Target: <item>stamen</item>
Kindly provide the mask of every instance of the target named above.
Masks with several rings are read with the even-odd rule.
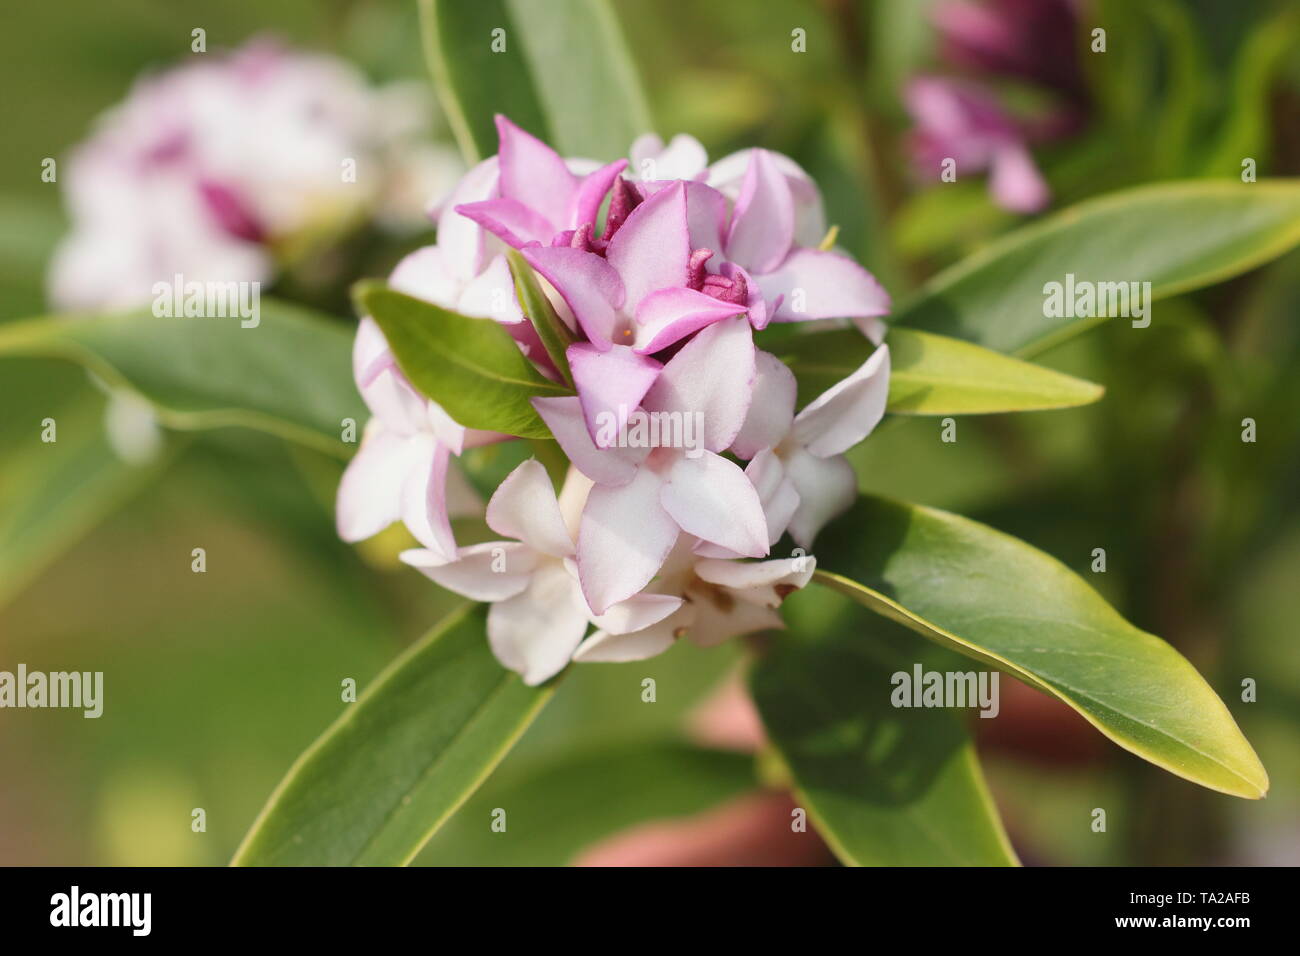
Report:
[[[615,179],[604,233],[602,239],[607,241],[611,239],[630,214],[643,199],[629,181],[620,176]]]
[[[701,290],[706,275],[705,268],[705,263],[714,255],[713,251],[707,248],[700,248],[692,251],[688,262],[687,281],[688,287],[697,291]]]

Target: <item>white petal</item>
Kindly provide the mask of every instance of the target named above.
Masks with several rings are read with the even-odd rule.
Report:
[[[574,550],[571,537],[563,519],[550,479],[544,466],[534,458],[522,463],[503,480],[489,501],[486,512],[486,522],[491,529],[504,536],[518,539],[537,551],[560,558],[572,555]]]
[[[633,480],[619,487],[596,485],[589,494],[580,524],[577,559],[584,593],[594,613],[603,614],[613,605],[641,591],[658,572],[678,535],[678,526],[660,504],[661,477],[646,469],[639,469]]]
[[[376,421],[367,428],[360,448],[345,470],[337,492],[336,525],[341,540],[353,542],[371,537],[399,519],[402,490],[411,461],[407,438],[384,428]]]
[[[604,613],[593,618],[592,623],[601,630],[613,634],[627,634],[647,628],[658,623],[680,608],[684,601],[679,597],[670,595],[641,593],[612,606]]]
[[[816,566],[815,558],[810,555],[794,558],[752,562],[704,559],[695,564],[695,572],[700,579],[728,589],[743,601],[771,608],[777,608],[788,594],[805,586],[811,578]]]
[[[496,541],[468,546],[460,549],[456,559],[448,562],[437,552],[426,549],[412,549],[401,552],[400,559],[405,563],[416,568],[440,586],[475,601],[492,602],[504,600],[520,593],[527,587],[538,562],[536,553],[520,542]]]
[[[409,531],[422,545],[451,559],[456,556],[456,547],[447,511],[446,496],[446,475],[450,458],[449,449],[425,433],[409,438],[410,462],[401,493],[401,516]]]
[[[457,309],[461,314],[495,320],[502,323],[513,324],[525,320],[519,304],[512,276],[505,256],[498,256],[490,262],[485,270],[466,285],[461,292],[457,304]]]
[[[762,449],[776,446],[785,438],[793,423],[797,389],[796,379],[790,369],[773,354],[759,350],[756,354],[756,374],[753,390],[753,399],[741,429],[733,441],[730,450],[743,459],[751,459]]]
[[[760,557],[768,554],[767,527],[760,499],[753,485],[736,464],[712,453],[704,452],[693,459],[682,453],[671,467],[659,496],[664,508],[681,529],[691,534],[745,556]]]
[[[691,594],[694,620],[686,632],[689,639],[698,646],[705,647],[715,646],[730,638],[759,631],[784,628],[784,623],[779,613],[762,605],[738,600],[730,592],[719,589],[708,591],[698,587]]]
[[[646,410],[702,416],[705,448],[710,451],[722,451],[730,446],[741,428],[751,405],[756,368],[751,326],[745,316],[717,321],[698,333],[668,362],[645,398],[643,405]]]
[[[788,530],[793,539],[803,548],[810,549],[815,536],[826,523],[850,507],[857,497],[857,480],[852,467],[843,456],[819,458],[798,447],[784,457],[787,476],[799,494],[799,505],[791,519]]]
[[[615,486],[627,483],[636,474],[639,464],[649,452],[648,448],[597,447],[590,435],[578,396],[532,398],[532,404],[547,425],[569,459],[584,474],[598,484]]]
[[[815,456],[825,457],[841,454],[865,438],[883,417],[888,397],[890,366],[888,346],[882,345],[852,374],[816,398],[796,416],[793,432],[794,438]]]
[[[493,652],[504,666],[521,674],[526,685],[535,686],[549,679],[564,668],[581,642],[587,629],[589,612],[575,580],[560,562],[544,562],[538,566],[527,588],[516,596],[492,605],[488,617],[488,638]]]
[[[686,606],[663,621],[641,630],[626,634],[618,635],[599,630],[585,640],[574,655],[573,660],[584,663],[599,662],[617,663],[643,660],[659,655],[672,646],[680,629],[687,626],[694,618],[693,608]]]

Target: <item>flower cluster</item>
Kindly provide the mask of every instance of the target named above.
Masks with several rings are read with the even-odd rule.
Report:
[[[560,379],[517,297],[506,250],[515,247],[535,271],[575,339],[565,355],[576,395],[533,398],[533,404],[572,464],[558,496],[542,464],[526,460],[503,481],[486,505],[486,523],[502,540],[459,547],[448,519],[465,501],[451,461],[469,447],[512,437],[466,429],[411,387],[373,320],[362,319],[353,356],[357,385],[374,416],[338,490],[338,528],[343,539],[362,540],[400,519],[422,546],[401,556],[431,579],[472,599],[490,602],[489,639],[498,659],[536,685],[573,661],[625,661],[656,655],[684,635],[702,645],[781,624],[775,607],[810,578],[815,562],[806,553],[819,529],[854,500],[856,479],[843,453],[866,436],[884,415],[890,354],[879,340],[889,298],[872,276],[848,256],[822,247],[826,226],[818,188],[791,159],[757,148],[709,164],[700,143],[681,135],[667,145],[649,135],[632,144],[631,159],[604,165],[566,158],[499,116],[500,152],[471,170],[440,209],[436,245],[410,254],[389,278],[392,288],[458,312],[503,324],[543,374]],[[878,345],[864,365],[796,412],[796,381],[788,367],[754,342],[771,323],[852,319]],[[801,549],[791,558],[770,558],[772,547],[787,533]]]
[[[1090,103],[1077,49],[1080,0],[944,0],[932,7],[932,16],[939,38],[941,59],[958,75],[923,75],[912,78],[905,91],[905,104],[915,123],[909,142],[916,167],[937,178],[945,159],[951,159],[960,171],[987,171],[989,193],[998,204],[1015,213],[1038,213],[1050,202],[1050,192],[1030,153],[1029,144],[1056,139],[1076,132],[1085,120]],[[1008,108],[1000,87],[1010,83],[1024,87],[1049,105],[1041,115],[1021,119]]]
[[[424,139],[425,131],[408,119],[422,111],[408,100],[425,95],[400,87],[375,89],[349,64],[325,55],[294,52],[269,39],[256,39],[228,54],[203,54],[187,64],[141,78],[124,101],[100,118],[93,136],[75,148],[61,176],[73,229],[56,252],[49,276],[50,300],[61,309],[97,310],[137,306],[152,300],[154,283],[174,280],[265,282],[274,278],[279,266],[315,241],[331,240],[369,216],[392,222],[391,207],[437,187],[437,175],[456,176],[462,168],[447,149],[438,154]]]

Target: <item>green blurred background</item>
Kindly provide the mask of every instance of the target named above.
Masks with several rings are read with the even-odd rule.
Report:
[[[103,469],[102,397],[71,364],[1,359],[0,372],[0,624],[0,669],[104,670],[107,708],[97,721],[64,710],[0,712],[0,864],[223,864],[294,757],[341,711],[340,681],[361,685],[454,603],[420,576],[393,566],[387,549],[346,547],[333,536],[332,496],[340,465],[246,431],[174,434],[155,466]],[[980,739],[992,788],[1025,862],[1060,864],[1300,863],[1300,493],[1300,257],[1295,254],[1236,280],[1162,305],[1161,320],[1139,337],[1113,322],[1039,359],[1107,386],[1106,400],[1083,410],[960,420],[957,444],[940,444],[935,419],[909,419],[883,430],[853,452],[863,488],[964,512],[1043,548],[1085,575],[1132,621],[1179,646],[1229,704],[1273,778],[1268,800],[1251,803],[1204,791],[1117,750],[1045,697],[1004,690],[1003,714]],[[934,188],[912,182],[902,144],[908,123],[898,97],[906,77],[935,63],[924,0],[712,2],[618,0],[616,5],[648,89],[659,133],[692,132],[715,157],[753,143],[791,154],[821,183],[842,244],[874,269],[897,299],[930,274],[1022,221],[990,204],[981,181]],[[71,1],[10,6],[0,40],[6,149],[0,153],[0,321],[42,313],[45,261],[65,226],[57,186],[40,182],[41,159],[65,153],[141,71],[188,57],[191,28],[204,26],[212,50],[264,33],[347,57],[375,80],[425,79],[413,1],[379,0],[189,3]],[[1111,50],[1088,69],[1094,109],[1087,129],[1036,154],[1054,190],[1053,208],[1130,184],[1189,176],[1237,177],[1241,156],[1257,158],[1261,176],[1300,175],[1300,24],[1294,2],[1094,2],[1085,21],[1107,27]],[[580,666],[488,785],[419,857],[423,863],[563,862],[591,841],[631,822],[700,810],[753,785],[750,758],[704,761],[683,752],[682,718],[740,658],[734,646],[706,652],[683,646],[649,663]],[[851,630],[858,611],[819,591],[791,600],[791,626]],[[43,417],[58,415],[67,481],[50,484],[32,463]],[[491,807],[520,806],[508,840],[487,830]],[[1091,833],[1089,811],[1108,807],[1110,831]],[[1259,422],[1258,443],[1239,442],[1241,418]],[[789,52],[792,28],[806,29],[808,54]],[[1107,573],[1088,572],[1093,548],[1107,549]],[[1244,677],[1258,681],[1258,703],[1239,702]],[[207,573],[190,572],[192,548],[207,549]],[[641,702],[643,678],[657,679],[658,701]],[[206,810],[207,832],[190,831],[194,807]]]

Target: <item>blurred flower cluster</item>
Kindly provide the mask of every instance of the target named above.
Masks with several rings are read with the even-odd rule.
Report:
[[[949,72],[914,76],[903,94],[914,124],[909,143],[914,162],[925,177],[939,178],[944,160],[952,160],[961,173],[987,171],[990,193],[997,203],[1012,212],[1031,213],[1044,209],[1050,200],[1050,192],[1030,153],[1030,145],[1076,133],[1088,116],[1088,93],[1077,49],[1080,0],[945,0],[934,7],[932,17],[940,45],[940,57]],[[1024,116],[1012,110],[1006,88],[1016,84],[1041,102],[1036,114]]]
[[[460,173],[453,151],[432,149],[421,125],[426,94],[417,87],[372,88],[354,67],[332,56],[292,51],[272,39],[258,38],[227,54],[203,55],[186,64],[140,78],[125,100],[103,115],[91,137],[74,149],[63,178],[72,229],[55,254],[48,277],[50,300],[61,309],[96,310],[134,306],[151,300],[155,283],[174,280],[269,282],[294,259],[336,241],[365,221],[405,226],[443,179]]]

